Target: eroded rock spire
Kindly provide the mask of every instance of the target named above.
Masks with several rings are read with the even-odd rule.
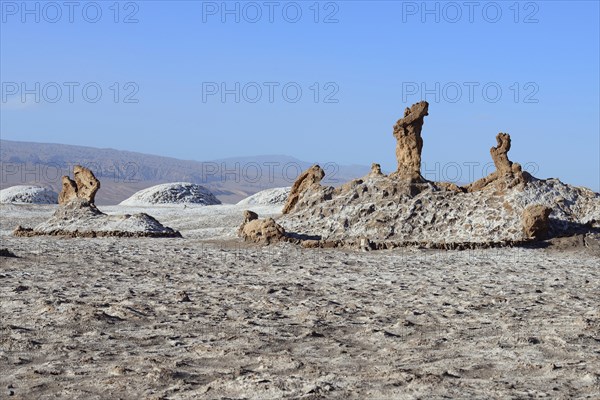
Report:
[[[501,184],[499,189],[506,189],[528,181],[530,176],[527,172],[523,172],[520,164],[511,162],[508,157],[508,152],[511,147],[511,139],[509,134],[500,132],[496,137],[497,146],[491,148],[490,153],[497,170],[485,177],[465,187],[470,192],[484,189],[491,185],[497,186],[497,184]]]
[[[423,144],[421,133],[424,121],[424,117],[428,115],[428,108],[429,104],[425,101],[421,101],[406,109],[402,118],[394,125],[393,134],[397,141],[396,148],[396,156],[398,165],[397,170],[392,176],[411,181],[421,182],[425,181],[420,172],[421,162],[421,155]]]

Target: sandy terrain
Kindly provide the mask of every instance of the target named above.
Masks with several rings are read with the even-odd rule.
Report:
[[[102,207],[102,212],[148,212],[165,225],[181,231],[184,239],[63,239],[55,237],[16,238],[9,233],[18,224],[30,227],[50,217],[54,206],[0,206],[0,247],[7,247],[21,258],[0,258],[0,398],[171,399],[204,398],[258,399],[303,398],[409,399],[464,398],[600,398],[600,275],[598,249],[499,249],[443,252],[413,249],[367,252],[300,248],[286,243],[264,248],[242,244],[232,236],[242,218],[240,206],[138,208]],[[263,216],[277,213],[278,208],[264,206],[253,209]]]

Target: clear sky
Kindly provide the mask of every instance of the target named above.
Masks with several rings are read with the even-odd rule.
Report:
[[[540,178],[560,177],[563,181],[600,190],[599,1],[479,2],[342,1],[338,2],[203,2],[199,1],[71,2],[2,1],[0,67],[2,86],[0,133],[3,139],[108,147],[197,160],[264,154],[285,154],[309,161],[331,161],[347,164],[381,163],[385,172],[395,168],[393,126],[406,106],[425,98],[431,106],[423,128],[425,177],[466,182],[483,175],[497,132],[510,132],[514,144],[509,156]]]

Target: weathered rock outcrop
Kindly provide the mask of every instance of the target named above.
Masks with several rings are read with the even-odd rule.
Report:
[[[553,179],[543,180],[534,178],[507,158],[511,143],[509,134],[501,133],[497,136],[497,145],[489,151],[497,169],[492,174],[465,187],[447,182],[428,182],[419,174],[422,146],[421,131],[424,116],[428,113],[427,102],[420,102],[407,109],[404,117],[395,125],[394,134],[398,140],[396,150],[398,170],[388,176],[384,175],[377,164],[373,165],[371,173],[361,178],[352,180],[336,188],[305,185],[300,178],[296,185],[298,195],[288,201],[291,205],[277,222],[285,229],[288,238],[298,238],[304,247],[348,246],[366,249],[379,249],[410,245],[447,249],[516,245],[544,238],[600,231],[600,194],[581,188],[574,187]],[[308,170],[302,178],[309,176]]]
[[[532,239],[545,239],[548,235],[550,228],[549,216],[552,212],[552,208],[539,204],[531,205],[525,208],[522,215],[523,231],[526,237]]]
[[[491,187],[501,190],[508,189],[518,185],[524,184],[531,176],[527,173],[522,171],[521,164],[511,162],[508,158],[508,152],[511,147],[511,139],[509,134],[505,133],[500,133],[496,136],[497,146],[490,149],[490,153],[496,169],[493,173],[467,186],[466,190],[470,192],[481,190]]]
[[[397,121],[393,130],[393,134],[397,141],[396,148],[396,156],[398,165],[397,171],[391,175],[397,178],[414,182],[424,182],[425,180],[421,175],[420,171],[421,163],[421,155],[423,144],[421,133],[424,121],[424,117],[428,115],[428,104],[425,100],[413,105],[405,110],[404,117]]]
[[[258,219],[258,214],[250,210],[245,210],[244,213],[244,223],[245,223]]]
[[[0,251],[0,257],[5,257],[18,258],[15,254],[8,249],[6,248],[1,248]]]
[[[371,169],[370,176],[381,176],[383,175],[380,164],[376,163],[372,163]]]
[[[75,182],[67,176],[62,176],[62,189],[59,195],[58,200],[58,204],[62,205],[66,204],[77,197],[77,186]]]
[[[239,228],[238,231],[238,235],[246,241],[255,243],[266,244],[271,244],[277,242],[286,240],[285,230],[272,218],[258,219],[258,214],[248,210],[244,212],[245,220]]]
[[[100,183],[91,171],[79,166],[74,167],[75,175],[75,182],[65,175],[63,179],[63,187],[59,199],[59,207],[50,219],[33,228],[25,228],[18,226],[13,235],[26,237],[43,235],[75,237],[103,237],[107,236],[130,237],[181,237],[179,232],[164,226],[150,215],[143,213],[131,215],[107,215],[100,211],[94,204],[95,194],[100,187]]]
[[[102,212],[94,205],[81,198],[77,197],[66,204],[59,207],[50,219],[32,228],[17,227],[12,234],[23,237],[42,236],[87,237],[182,237],[179,232],[164,226],[157,220],[146,213],[118,215],[108,215]]]
[[[76,198],[81,198],[93,205],[95,201],[95,196],[100,187],[100,182],[94,175],[92,171],[82,166],[76,165],[74,168],[74,181],[67,176],[62,176],[62,189],[58,199],[59,204],[62,205],[66,204]]]
[[[77,186],[77,196],[85,200],[91,204],[95,204],[95,196],[97,192],[100,188],[100,182],[94,175],[91,170],[81,166],[74,166],[74,172],[75,182]]]
[[[284,207],[282,213],[287,214],[292,211],[300,198],[306,192],[320,188],[320,183],[325,175],[325,173],[319,165],[314,165],[302,173],[293,184],[290,194]]]

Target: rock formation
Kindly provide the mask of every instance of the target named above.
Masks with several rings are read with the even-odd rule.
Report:
[[[497,146],[490,149],[490,153],[497,170],[501,174],[508,173],[512,172],[513,168],[512,169],[513,164],[508,158],[507,154],[511,147],[511,142],[510,135],[505,133],[499,133],[496,137],[497,142]]]
[[[290,213],[294,208],[301,196],[306,192],[320,188],[320,183],[325,175],[325,173],[319,165],[314,165],[301,174],[294,183],[282,212],[284,214]]]
[[[531,176],[508,158],[511,143],[509,134],[501,133],[497,136],[497,145],[490,150],[496,169],[492,174],[465,187],[447,182],[428,182],[419,174],[422,146],[421,131],[424,117],[428,114],[428,106],[425,101],[406,109],[404,117],[394,126],[394,135],[397,139],[396,153],[398,162],[398,170],[388,176],[382,174],[379,165],[373,164],[371,173],[361,178],[352,180],[336,188],[321,186],[322,172],[306,171],[294,185],[283,215],[276,221],[285,229],[288,240],[294,238],[305,247],[349,247],[367,249],[379,249],[410,245],[447,249],[516,245],[544,238],[577,234],[600,230],[600,194],[568,185],[554,179],[542,180]],[[551,211],[553,219],[547,218]]]
[[[7,248],[1,248],[0,251],[0,257],[5,257],[18,258],[16,255]]]
[[[258,214],[254,212],[249,210],[245,210],[244,213],[244,223],[245,223],[258,219]]]
[[[240,227],[237,233],[246,241],[263,244],[271,244],[277,242],[286,240],[285,231],[273,218],[259,219],[256,213],[249,211],[245,211],[245,220]]]
[[[420,172],[421,162],[421,155],[423,144],[421,133],[424,121],[424,117],[428,115],[428,103],[424,100],[405,109],[404,117],[397,121],[393,129],[393,134],[397,141],[396,150],[396,156],[398,165],[397,170],[392,176],[413,182],[423,182],[425,181]]]
[[[24,228],[20,226],[13,232],[15,236],[29,237],[42,235],[76,237],[104,237],[108,236],[129,237],[181,237],[179,232],[164,226],[150,215],[143,213],[131,215],[106,215],[95,206],[94,201],[96,193],[100,187],[100,183],[91,171],[80,166],[74,166],[75,181],[71,180],[68,176],[63,176],[63,188],[59,197],[59,206],[51,218],[33,228]]]
[[[91,170],[81,166],[74,166],[74,173],[75,181],[77,188],[77,197],[81,198],[85,200],[91,204],[95,204],[95,196],[97,192],[100,188],[100,182],[94,175]]]
[[[93,205],[95,201],[95,196],[100,187],[100,182],[94,175],[92,171],[82,166],[76,165],[74,168],[74,176],[75,180],[70,179],[67,175],[62,177],[62,190],[59,196],[58,201],[60,205],[66,204],[76,198],[80,198]]]
[[[500,133],[496,136],[497,146],[490,149],[490,153],[496,169],[493,173],[467,186],[466,190],[470,192],[481,190],[490,187],[496,187],[501,190],[510,188],[526,182],[531,176],[527,173],[522,171],[521,164],[511,162],[508,158],[508,152],[511,147],[511,139],[509,134],[505,133]]]
[[[553,210],[546,206],[538,204],[527,206],[523,212],[522,219],[523,227],[523,231],[527,238],[534,239],[543,239],[547,237],[549,232],[550,226],[549,216]]]
[[[59,195],[58,200],[58,204],[62,205],[66,204],[77,197],[77,186],[75,182],[67,176],[62,176],[62,189]]]
[[[383,176],[383,173],[382,173],[380,164],[376,163],[372,163],[371,169],[370,176]]]

